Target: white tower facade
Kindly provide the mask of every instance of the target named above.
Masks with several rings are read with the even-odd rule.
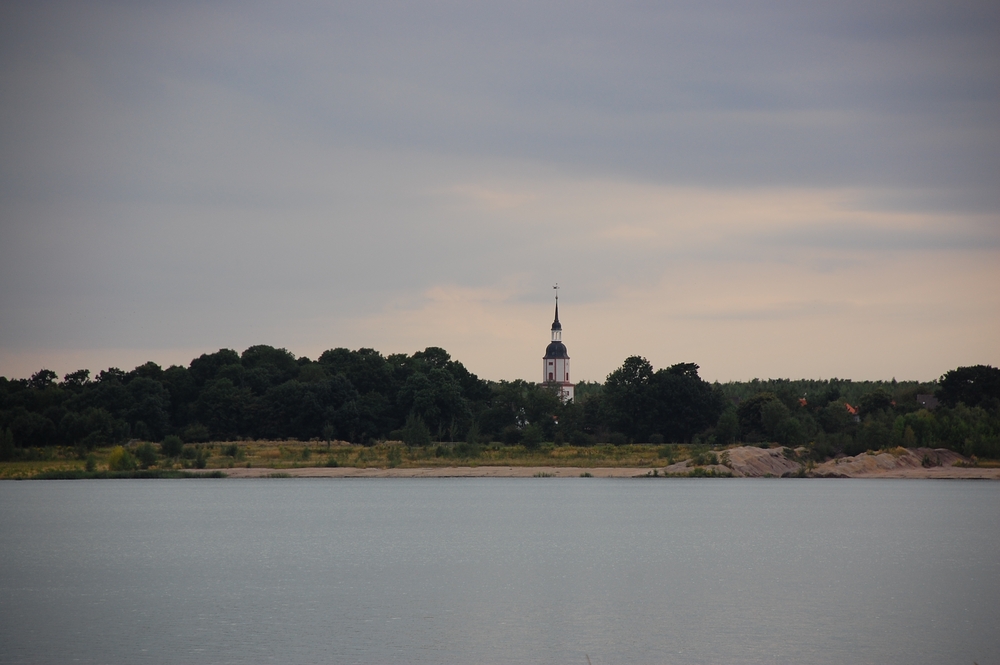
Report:
[[[556,294],[555,315],[551,330],[551,339],[543,359],[543,383],[556,388],[563,402],[573,399],[574,395],[574,386],[570,378],[570,360],[566,347],[562,342],[562,329],[558,314],[558,294]]]

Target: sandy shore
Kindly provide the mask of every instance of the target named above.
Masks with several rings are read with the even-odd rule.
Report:
[[[221,469],[230,478],[257,478],[280,474],[296,477],[325,478],[417,478],[478,477],[533,477],[539,474],[547,474],[553,477],[579,477],[586,472],[595,477],[613,477],[626,478],[644,476],[652,470],[647,467],[600,467],[594,468],[572,467],[514,466],[476,466],[470,467],[387,468],[319,467],[284,469],[258,468],[243,468]]]
[[[809,477],[848,478],[1000,479],[1000,468],[983,468],[971,466],[960,466],[970,461],[950,450],[922,448],[910,450],[899,449],[832,460],[807,468],[801,459],[786,456],[783,449],[742,446],[719,452],[719,463],[705,467],[706,471],[737,477],[789,477],[805,475]],[[554,477],[579,477],[587,473],[593,477],[616,478],[644,477],[653,473],[653,467],[598,467],[500,466],[481,465],[414,468],[398,468],[312,467],[286,469],[237,467],[221,470],[231,478],[261,478],[278,474],[296,477],[329,478],[425,478],[470,477],[532,477],[543,475]],[[670,466],[656,467],[657,472],[664,475],[685,476],[694,469],[688,460]],[[933,466],[922,466],[932,462]]]

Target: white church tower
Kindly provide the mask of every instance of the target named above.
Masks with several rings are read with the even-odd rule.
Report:
[[[574,398],[574,386],[570,379],[570,360],[566,347],[561,341],[562,330],[558,314],[558,285],[556,285],[555,308],[555,317],[551,329],[551,343],[547,346],[543,362],[543,383],[556,388],[562,401],[566,402]]]

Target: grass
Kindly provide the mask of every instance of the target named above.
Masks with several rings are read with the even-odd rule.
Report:
[[[370,447],[342,442],[254,441],[218,442],[185,446],[186,456],[168,459],[159,457],[156,464],[131,476],[108,475],[108,457],[111,447],[92,450],[92,471],[87,472],[86,463],[75,449],[68,447],[51,447],[31,449],[19,460],[0,462],[0,479],[75,477],[186,477],[214,470],[224,471],[237,466],[273,469],[277,472],[302,467],[408,468],[460,466],[573,467],[645,467],[651,469],[686,460],[709,464],[715,461],[724,465],[730,460],[723,450],[714,451],[703,445],[669,444],[645,444],[578,446],[545,443],[529,448],[522,445],[508,446],[498,443],[476,445],[441,443],[420,447],[409,447],[400,442],[381,442]],[[978,460],[977,464],[984,467],[1000,465],[996,460]],[[204,457],[205,469],[196,468],[196,452]],[[134,451],[140,442],[133,442],[126,447]],[[688,468],[683,475],[694,472]]]
[[[68,480],[91,479],[136,479],[167,478],[171,479],[182,478],[225,478],[226,474],[218,470],[202,472],[195,472],[179,470],[161,470],[155,469],[128,471],[89,471],[73,469],[74,470],[46,470],[35,474],[31,479],[42,480]]]
[[[201,473],[196,466],[195,452],[203,456],[206,470],[223,470],[236,467],[261,467],[282,470],[305,467],[336,466],[360,468],[402,468],[463,466],[625,467],[662,466],[664,458],[680,461],[691,457],[691,447],[684,445],[645,444],[578,446],[558,446],[548,443],[529,448],[521,445],[511,446],[495,443],[478,445],[437,443],[422,447],[409,447],[400,442],[381,442],[372,446],[335,442],[255,441],[215,442],[185,446],[186,455],[176,458],[159,457],[154,465],[132,477],[185,477],[184,472]],[[85,459],[73,447],[52,447],[31,449],[20,459],[0,463],[0,479],[52,478],[57,477],[108,477],[108,456],[112,447],[90,450],[92,470],[87,472]],[[134,441],[125,447],[133,451],[142,442]]]

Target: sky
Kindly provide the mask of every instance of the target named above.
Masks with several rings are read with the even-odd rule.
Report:
[[[82,368],[185,365],[202,353],[267,343],[314,359],[326,349],[371,347],[389,355],[440,345],[482,378],[538,380],[551,324],[555,283],[574,380],[601,381],[630,355],[644,355],[656,368],[695,361],[708,381],[761,377],[933,380],[956,366],[1000,363],[1000,4],[982,1],[676,2],[135,2],[0,2],[0,376],[26,377],[44,367],[63,374]]]

